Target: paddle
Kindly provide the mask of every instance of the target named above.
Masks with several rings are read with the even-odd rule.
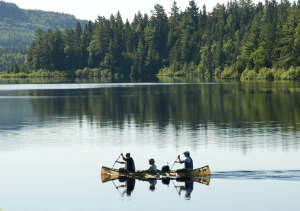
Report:
[[[179,154],[176,159],[173,163],[172,168],[171,166],[171,171],[174,167],[176,162],[179,158]]]
[[[122,194],[117,186],[112,179],[113,186],[114,184],[115,190],[116,188],[118,192],[121,197],[122,197]]]
[[[120,154],[114,163],[112,167],[112,170],[119,159],[120,159],[121,155],[122,154]]]
[[[176,191],[180,197],[181,193],[178,191],[177,187],[178,188],[175,184],[173,180],[172,181],[173,185],[176,190]]]

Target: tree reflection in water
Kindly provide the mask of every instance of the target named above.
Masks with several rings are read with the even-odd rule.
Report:
[[[156,130],[157,134],[172,134],[176,136],[182,133],[189,134],[189,140],[206,145],[212,143],[213,139],[205,139],[206,135],[212,132],[214,137],[218,137],[218,144],[222,147],[226,146],[244,151],[257,147],[268,147],[277,148],[281,147],[285,150],[300,147],[300,83],[232,83],[172,84],[107,84],[85,85],[72,85],[70,89],[59,84],[54,86],[50,89],[39,89],[35,88],[30,90],[30,86],[23,90],[0,90],[1,101],[0,120],[0,130],[22,130],[25,126],[46,127],[54,123],[58,125],[65,123],[69,125],[82,127],[86,125],[92,129],[107,128],[122,132],[130,128],[136,128],[142,132],[149,129]],[[266,139],[253,138],[254,136],[265,137],[270,136]],[[161,144],[161,140],[156,139],[151,141]],[[140,143],[144,140],[136,140],[136,143]]]

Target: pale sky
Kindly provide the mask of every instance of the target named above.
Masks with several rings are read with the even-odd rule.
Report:
[[[75,15],[77,18],[82,19],[90,20],[94,21],[98,16],[98,15],[108,17],[112,14],[116,14],[118,10],[120,11],[122,16],[124,20],[127,18],[132,21],[133,16],[139,11],[150,14],[150,12],[153,8],[155,4],[160,3],[164,8],[169,13],[173,0],[111,0],[86,0],[82,1],[76,0],[5,0],[3,1],[16,3],[20,8],[27,9],[38,9],[48,11],[62,12]],[[202,8],[202,5],[205,4],[209,12],[217,3],[225,3],[229,0],[196,0],[197,4]],[[183,11],[188,5],[189,0],[177,0],[178,5]],[[260,0],[254,0],[254,2],[258,2]]]

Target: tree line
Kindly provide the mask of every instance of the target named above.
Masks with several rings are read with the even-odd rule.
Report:
[[[191,0],[185,9],[181,10],[174,0],[169,16],[161,5],[156,4],[150,15],[137,12],[132,22],[124,21],[119,12],[109,18],[99,16],[95,23],[90,22],[83,27],[78,23],[76,29],[37,31],[30,47],[24,64],[16,71],[36,71],[42,69],[49,71],[66,71],[71,74],[80,73],[87,73],[94,70],[101,71],[109,70],[114,75],[119,75],[135,77],[148,76],[159,74],[166,74],[170,75],[196,73],[205,78],[233,78],[258,76],[274,78],[278,72],[281,73],[290,70],[295,75],[296,79],[300,79],[300,0],[291,4],[288,0],[281,0],[279,4],[274,0],[267,0],[263,3],[254,3],[250,0],[238,0],[230,1],[227,5],[218,4],[208,13],[204,4],[200,9],[195,1]],[[277,69],[276,74],[272,70]]]

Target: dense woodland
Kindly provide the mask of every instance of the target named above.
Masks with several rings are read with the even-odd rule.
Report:
[[[161,5],[155,5],[151,15],[137,13],[131,23],[123,20],[120,13],[113,15],[108,19],[99,16],[95,23],[89,23],[83,27],[78,23],[76,29],[37,31],[34,40],[31,45],[24,65],[11,67],[10,72],[26,72],[42,70],[55,71],[67,71],[71,74],[83,77],[89,75],[95,76],[104,71],[110,71],[112,75],[118,75],[136,77],[159,74],[176,75],[195,73],[204,78],[240,78],[245,80],[250,79],[300,79],[300,1],[291,3],[287,0],[281,0],[280,3],[273,0],[255,4],[250,0],[231,1],[226,5],[217,4],[211,12],[207,12],[205,5],[200,8],[195,1],[191,0],[186,9],[181,10],[174,1],[169,16]]]

